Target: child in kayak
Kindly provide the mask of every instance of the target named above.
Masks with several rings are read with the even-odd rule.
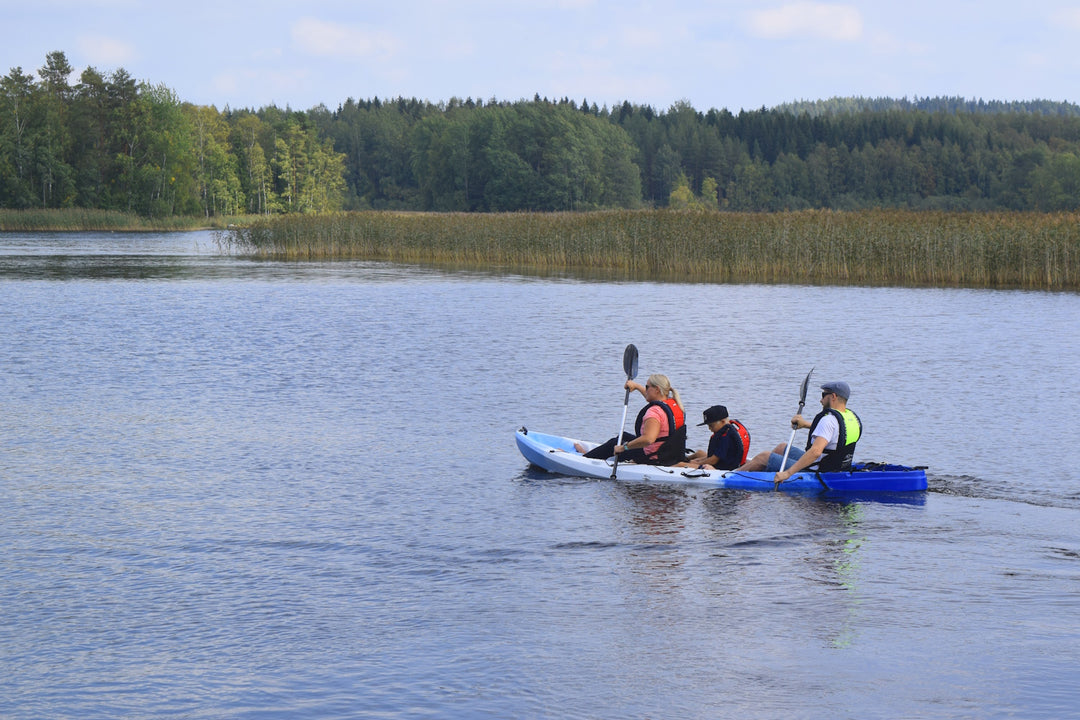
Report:
[[[707,425],[712,434],[710,438],[707,451],[697,450],[678,466],[684,467],[727,470],[735,469],[747,460],[750,440],[749,432],[741,422],[730,418],[726,407],[722,405],[714,405],[703,411],[704,422],[698,426]]]

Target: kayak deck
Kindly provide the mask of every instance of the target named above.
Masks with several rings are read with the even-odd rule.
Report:
[[[531,431],[523,427],[517,431],[515,438],[518,449],[530,463],[549,472],[571,476],[628,481],[688,484],[763,491],[824,492],[904,492],[926,490],[927,482],[924,470],[900,465],[871,464],[857,465],[849,472],[800,472],[778,486],[773,483],[774,473],[768,472],[723,471],[626,463],[618,463],[613,477],[613,463],[609,460],[587,458],[575,450],[574,444],[579,443],[587,449],[595,447],[596,443]]]

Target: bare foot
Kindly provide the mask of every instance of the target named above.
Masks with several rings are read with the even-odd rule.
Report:
[[[585,447],[580,443],[576,442],[575,441],[574,446],[575,450],[580,454],[584,454],[586,451]]]

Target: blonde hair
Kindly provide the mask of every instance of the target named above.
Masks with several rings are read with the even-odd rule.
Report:
[[[673,388],[667,376],[660,374],[653,374],[648,377],[647,384],[651,384],[659,389],[665,398],[671,397],[675,400],[677,405],[685,412],[685,408],[682,402],[678,391]]]

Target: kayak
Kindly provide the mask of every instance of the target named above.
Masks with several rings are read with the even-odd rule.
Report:
[[[597,443],[530,431],[523,427],[516,432],[517,448],[531,464],[549,472],[570,476],[603,479],[614,479],[626,482],[652,482],[703,485],[717,487],[765,491],[862,493],[867,492],[899,492],[922,491],[927,489],[927,479],[923,468],[881,463],[856,463],[849,472],[799,472],[777,487],[774,483],[774,473],[712,470],[627,463],[620,463],[613,469],[613,461],[587,458],[575,450],[574,443],[580,443],[586,450],[596,447]]]

